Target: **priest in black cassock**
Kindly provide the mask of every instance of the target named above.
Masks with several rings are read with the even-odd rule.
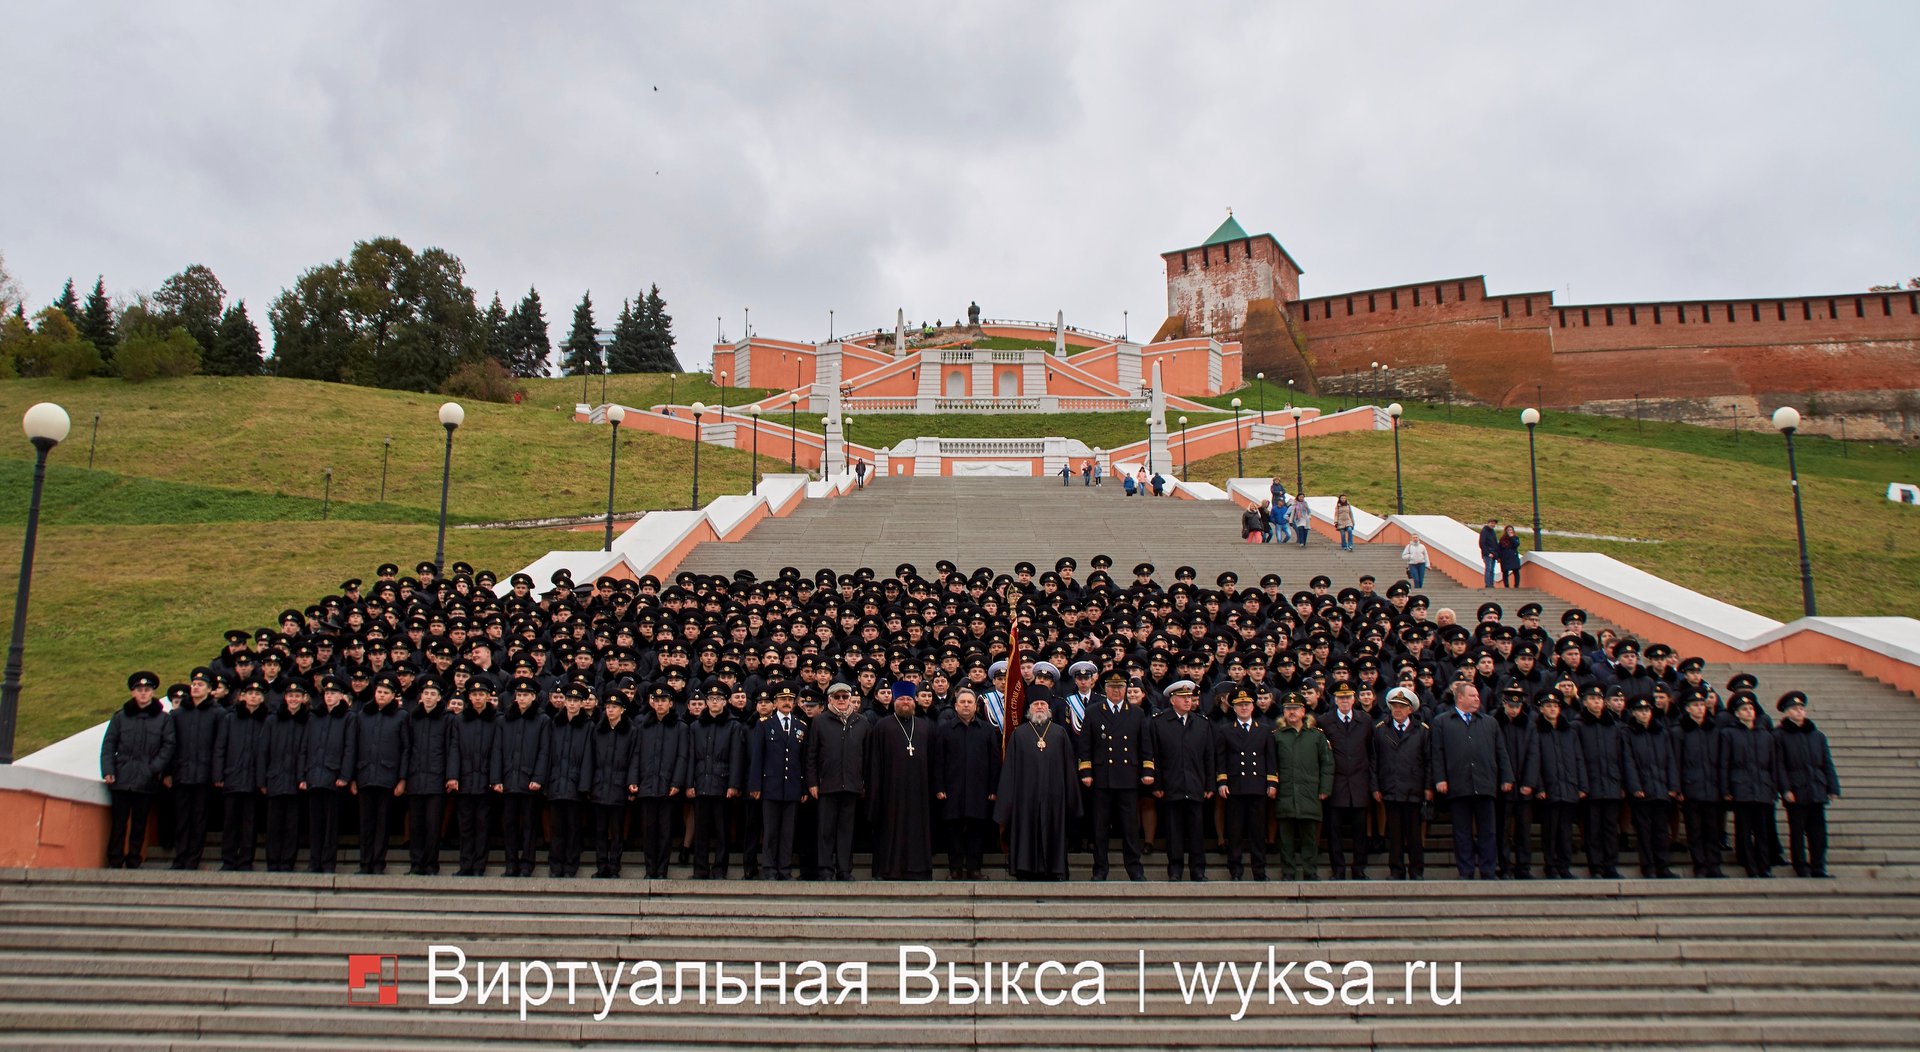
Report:
[[[932,721],[916,716],[916,698],[911,683],[896,684],[890,714],[878,717],[866,742],[871,751],[868,760],[869,814],[874,838],[873,873],[874,879],[929,880],[932,874],[931,795]]]
[[[1043,697],[1029,698],[1025,722],[1010,734],[993,816],[1005,828],[1009,872],[1019,880],[1065,880],[1068,876],[1068,818],[1079,814],[1080,793],[1077,778],[1077,758],[1066,728],[1052,722],[1049,700]]]

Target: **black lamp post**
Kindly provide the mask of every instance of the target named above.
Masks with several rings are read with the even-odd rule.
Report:
[[[24,637],[40,507],[44,484],[46,462],[51,449],[65,439],[70,429],[70,419],[65,410],[56,404],[44,402],[32,406],[23,417],[23,429],[37,453],[28,519],[23,544],[21,566],[14,610],[10,643],[0,688],[0,763],[11,764],[14,758],[14,741],[23,665]]]
[[[1244,476],[1243,451],[1243,441],[1239,424],[1242,402],[1241,398],[1236,397],[1230,401],[1234,412],[1234,430],[1236,441],[1236,477]]]
[[[704,403],[696,401],[689,407],[693,417],[693,465],[690,509],[697,509],[699,505],[699,471],[701,438],[700,421],[707,408]]]
[[[790,437],[790,472],[797,472],[797,409],[800,399],[798,393],[790,394],[790,419],[789,423]]]
[[[624,418],[624,406],[610,405],[605,413],[611,429],[608,499],[603,550],[610,551],[613,542],[614,530],[613,525],[617,471],[618,430]]]
[[[332,472],[331,467],[325,467],[323,471],[323,505],[322,518],[324,522],[329,518],[330,506],[330,491]]]
[[[1812,603],[1812,560],[1807,558],[1807,513],[1802,509],[1799,494],[1799,463],[1793,459],[1793,432],[1799,431],[1799,410],[1786,404],[1774,410],[1774,425],[1788,441],[1788,475],[1793,481],[1793,529],[1798,530],[1801,543],[1801,607],[1809,617],[1817,616]]]
[[[392,440],[391,436],[387,436],[383,443],[383,457],[380,493],[380,502],[384,504],[385,492],[387,487],[388,469]]]
[[[1370,362],[1370,372],[1372,380],[1371,387],[1371,392],[1376,395],[1381,391],[1381,373],[1382,365],[1377,361]]]
[[[1265,424],[1264,405],[1264,380],[1265,376],[1264,372],[1257,372],[1256,378],[1259,394],[1259,419],[1262,424]]]
[[[1182,463],[1181,468],[1181,477],[1183,482],[1188,481],[1189,477],[1188,469],[1189,465],[1187,436],[1188,416],[1182,415],[1176,419],[1181,428]]]
[[[1300,428],[1302,413],[1300,407],[1295,406],[1290,410],[1294,422],[1293,429],[1289,436],[1296,451],[1296,486],[1295,495],[1299,496],[1304,492],[1303,475],[1302,439]]]
[[[721,424],[725,422],[727,406],[727,392],[726,388],[728,377],[728,372],[723,370],[719,373],[720,387],[720,400],[719,413]]]
[[[450,481],[451,451],[454,432],[464,422],[464,408],[455,402],[446,402],[438,410],[438,419],[446,431],[445,454],[443,466],[443,480],[436,553],[434,562],[436,582],[441,578],[444,564],[444,548]]]
[[[1532,490],[1534,547],[1535,551],[1542,550],[1543,532],[1541,522],[1537,475],[1537,461],[1535,453],[1535,429],[1542,417],[1537,409],[1530,407],[1522,411],[1521,420],[1527,429],[1529,438],[1529,455]]]
[[[1392,424],[1395,460],[1396,486],[1396,514],[1405,516],[1400,443],[1398,432],[1399,421],[1405,409],[1399,402],[1388,405],[1387,411]]]
[[[759,474],[758,461],[758,448],[760,433],[760,418],[762,414],[762,407],[756,403],[749,407],[748,413],[752,419],[753,437],[752,494],[757,496]]]
[[[91,434],[89,448],[88,470],[92,470],[94,466],[95,452],[97,445],[97,436],[100,413],[97,412],[93,414]]]

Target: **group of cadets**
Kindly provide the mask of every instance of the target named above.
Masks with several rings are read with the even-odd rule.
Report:
[[[407,577],[392,563],[258,632],[229,631],[224,649],[160,696],[158,676],[139,671],[107,729],[100,766],[113,798],[108,865],[138,867],[155,807],[176,868],[196,869],[217,820],[223,870],[250,870],[263,833],[267,869],[293,870],[304,841],[309,872],[334,872],[343,832],[356,835],[360,873],[385,873],[389,843],[404,833],[410,873],[436,875],[450,825],[462,875],[482,875],[497,843],[509,876],[532,876],[542,846],[549,876],[573,877],[591,847],[598,877],[617,877],[634,835],[649,878],[667,877],[676,852],[695,878],[727,877],[737,852],[747,877],[849,879],[856,838],[869,844],[876,877],[927,878],[943,845],[951,878],[980,878],[983,857],[1017,824],[1025,847],[1008,846],[1015,875],[1060,878],[1068,845],[1091,850],[1094,879],[1107,878],[1116,839],[1126,876],[1137,881],[1163,835],[1168,879],[1207,880],[1210,842],[1234,879],[1267,879],[1270,844],[1284,879],[1316,879],[1323,836],[1333,878],[1366,879],[1369,857],[1385,853],[1392,878],[1419,879],[1435,803],[1474,794],[1435,723],[1490,712],[1499,730],[1484,755],[1494,837],[1491,873],[1456,832],[1461,877],[1530,878],[1536,825],[1547,877],[1571,878],[1577,826],[1589,876],[1617,878],[1622,830],[1631,825],[1642,876],[1671,877],[1671,844],[1683,821],[1695,876],[1719,878],[1729,813],[1736,863],[1751,877],[1785,863],[1773,816],[1784,801],[1796,874],[1826,876],[1826,804],[1841,792],[1829,749],[1798,690],[1780,695],[1772,721],[1745,672],[1716,690],[1699,659],[1586,630],[1585,613],[1569,609],[1550,633],[1532,602],[1507,615],[1491,601],[1461,624],[1400,581],[1380,593],[1370,575],[1336,592],[1325,575],[1289,595],[1277,573],[1244,590],[1230,571],[1205,588],[1186,565],[1163,587],[1145,562],[1123,583],[1099,555],[1083,583],[1070,556],[1045,573],[1023,561],[1010,576],[939,561],[931,578],[902,563],[892,577],[828,571],[614,580],[578,588],[562,570],[542,593],[525,573],[496,590],[493,574],[423,562]],[[1067,792],[1035,793],[1005,747],[1009,658],[1019,662],[1035,733],[1014,741],[1066,749]]]

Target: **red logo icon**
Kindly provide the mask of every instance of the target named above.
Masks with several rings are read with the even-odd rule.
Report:
[[[398,974],[397,955],[352,954],[347,957],[348,975],[348,1003],[352,1005],[373,1006],[396,1006],[398,997]]]

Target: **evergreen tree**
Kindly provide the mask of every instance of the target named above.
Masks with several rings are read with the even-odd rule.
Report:
[[[644,341],[638,315],[631,301],[623,299],[622,308],[613,329],[612,341],[607,349],[607,365],[609,373],[633,373],[646,371]]]
[[[537,291],[531,287],[527,294],[515,309],[508,322],[509,359],[504,363],[514,375],[525,377],[541,376],[545,374],[552,349],[543,307]]]
[[[77,331],[81,320],[81,311],[74,284],[73,279],[69,277],[60,296],[55,301],[53,306],[61,311]]]
[[[679,364],[673,349],[675,341],[672,330],[672,317],[666,312],[664,299],[660,295],[658,286],[654,283],[642,302],[638,315],[645,349],[641,371],[656,372],[678,372]]]
[[[575,309],[571,331],[562,346],[563,356],[562,367],[567,375],[595,374],[602,371],[602,362],[595,332],[595,325],[589,292],[583,295],[582,301]]]
[[[213,352],[202,359],[202,371],[210,375],[251,376],[260,374],[262,366],[262,343],[259,331],[249,317],[244,299],[227,308],[221,318],[215,341]]]
[[[89,341],[100,351],[103,361],[110,363],[118,342],[113,311],[105,293],[103,277],[99,277],[85,302],[80,319],[76,326],[81,336]]]
[[[510,318],[497,291],[481,322],[485,343],[485,354],[511,372],[512,367],[511,344],[509,324]]]

